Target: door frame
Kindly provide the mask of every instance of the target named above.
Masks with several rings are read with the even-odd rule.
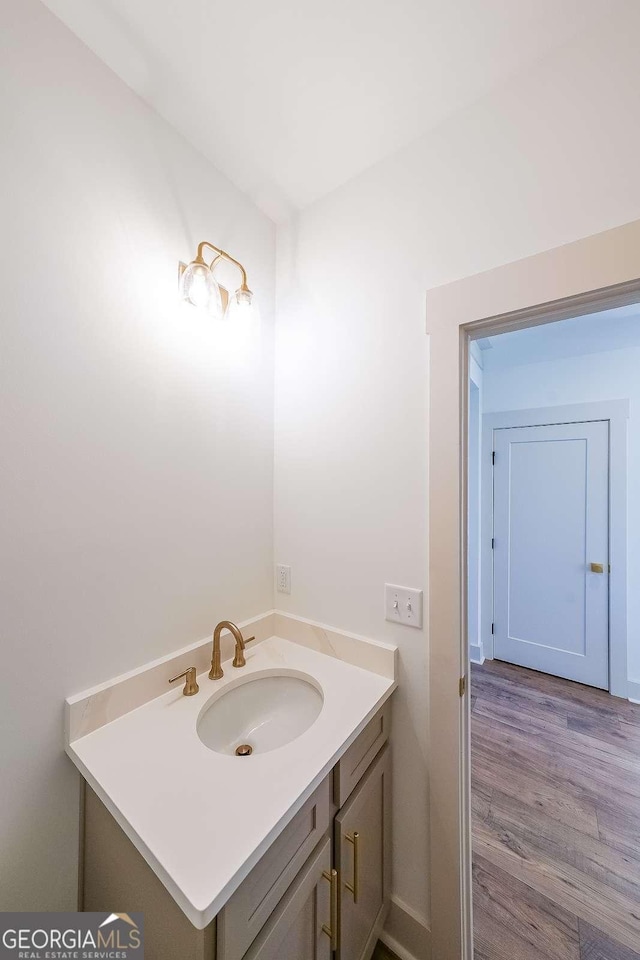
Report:
[[[499,333],[591,313],[640,301],[640,220],[615,228],[426,292],[426,327],[429,348],[428,497],[428,529],[429,759],[430,882],[431,892],[431,943],[433,960],[472,960],[470,757],[470,697],[460,679],[467,676],[469,663],[466,630],[466,508],[468,360],[470,341]]]
[[[494,658],[494,638],[491,630],[495,599],[491,539],[494,526],[493,469],[492,456],[495,430],[516,427],[530,427],[560,424],[605,421],[609,423],[609,609],[609,693],[626,699],[629,695],[627,651],[627,432],[630,404],[628,399],[621,399],[518,410],[490,412],[482,416],[481,547],[481,629],[483,654],[488,659]]]
[[[467,587],[469,656],[472,662],[482,663],[483,658],[482,625],[482,499],[482,429],[483,371],[477,359],[470,352],[469,363],[469,429],[467,454],[469,459],[468,464],[468,517],[468,552]]]

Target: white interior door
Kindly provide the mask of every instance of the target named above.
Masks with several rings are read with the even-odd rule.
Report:
[[[494,430],[494,654],[496,658],[608,690],[609,674],[608,663],[609,421],[588,422],[500,429]]]

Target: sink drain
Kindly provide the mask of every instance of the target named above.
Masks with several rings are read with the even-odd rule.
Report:
[[[253,750],[252,746],[248,744],[241,744],[236,748],[235,752],[236,756],[248,756],[252,754]]]

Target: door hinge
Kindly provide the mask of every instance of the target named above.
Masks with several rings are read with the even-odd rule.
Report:
[[[495,450],[493,451],[492,452],[492,464],[495,465],[496,458],[496,454]]]
[[[459,696],[462,697],[466,694],[467,680],[466,675],[459,679]]]
[[[491,543],[491,549],[494,550],[495,548],[495,538],[492,538]]]
[[[491,628],[491,634],[494,635],[495,631],[495,625],[496,624],[492,623]]]

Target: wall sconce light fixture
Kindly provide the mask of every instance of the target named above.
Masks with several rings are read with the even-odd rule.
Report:
[[[204,309],[213,317],[217,319],[224,317],[228,321],[248,321],[252,319],[256,309],[254,296],[247,284],[247,275],[243,265],[223,250],[204,240],[198,245],[196,257],[188,264],[179,262],[179,289],[181,298],[199,308]],[[215,268],[222,261],[226,261],[238,268],[241,274],[241,283],[238,289],[231,293],[218,283],[214,275]],[[208,264],[203,254],[205,248],[210,248],[216,256]]]

